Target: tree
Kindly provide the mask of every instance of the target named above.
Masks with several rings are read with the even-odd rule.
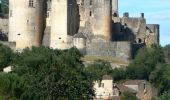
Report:
[[[89,66],[85,68],[86,71],[90,77],[94,80],[101,80],[103,75],[111,75],[112,68],[111,67],[110,63],[105,61],[99,60],[97,61],[94,62],[94,63],[87,65]]]
[[[167,63],[170,63],[170,44],[166,45],[164,48],[165,58]]]
[[[126,92],[122,93],[120,97],[121,99],[122,100],[138,100],[135,94],[129,92]]]
[[[170,90],[170,77],[169,79],[170,73],[170,65],[163,64],[159,64],[161,65],[157,66],[157,70],[156,68],[151,74],[149,78],[151,83],[157,87],[158,89],[159,94],[161,94],[165,92],[166,91]]]
[[[159,46],[154,45],[150,48],[146,48],[146,47],[140,49],[136,57],[132,63],[130,63],[130,64],[127,68],[126,75],[127,73],[127,78],[134,79],[144,79],[149,80],[149,76],[151,72],[155,69],[156,65],[160,63],[165,63],[164,57],[164,53],[162,48]]]
[[[76,48],[72,48],[68,50],[60,51],[62,50],[53,50],[49,48],[43,47],[32,47],[32,49],[27,48],[21,53],[17,53],[15,56],[13,61],[14,71],[13,73],[15,73],[21,77],[27,84],[24,91],[19,97],[19,99],[24,100],[55,100],[72,99],[77,100],[84,99],[89,100],[90,98],[91,100],[94,95],[93,84],[93,80],[88,76],[86,70],[85,72],[84,67],[81,60],[80,61],[81,55]]]
[[[4,69],[3,68],[8,66],[8,64],[9,66],[12,60],[13,55],[13,51],[8,47],[1,44],[0,45],[0,70]]]
[[[169,100],[170,98],[170,91],[166,92],[164,92],[163,95],[162,95],[157,99],[160,100]]]

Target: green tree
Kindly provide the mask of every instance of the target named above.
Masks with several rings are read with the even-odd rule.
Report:
[[[165,92],[157,99],[160,100],[170,100],[170,91],[166,92]]]
[[[155,85],[158,89],[159,94],[161,94],[166,91],[170,90],[170,76],[169,78],[170,74],[170,65],[162,64],[161,64],[157,66],[157,69],[156,69],[151,73],[149,78],[151,83]]]
[[[151,72],[155,69],[156,65],[160,63],[165,63],[164,57],[164,53],[162,48],[159,46],[154,45],[150,48],[143,47],[145,48],[140,49],[136,57],[132,63],[130,63],[130,64],[127,68],[126,75],[127,73],[127,78],[132,79],[145,79],[149,80],[149,76]]]
[[[17,53],[15,57],[14,56],[13,65],[15,66],[13,74],[14,73],[16,73],[24,79],[27,84],[25,90],[22,95],[21,93],[20,99],[23,100],[60,100],[71,99],[78,100],[82,99],[87,100],[91,99],[94,95],[93,86],[93,82],[84,69],[84,67],[81,60],[80,61],[81,55],[77,49],[73,48],[66,50],[62,51],[58,50],[53,50],[49,48],[43,47],[34,47],[31,49],[26,49],[21,53]]]
[[[126,70],[122,68],[116,68],[114,69],[110,72],[112,77],[113,77],[114,81],[118,81],[126,79]]]
[[[0,70],[4,69],[3,68],[8,66],[8,64],[9,66],[12,60],[13,55],[13,51],[8,47],[1,44],[0,45]]]
[[[0,13],[3,15],[7,15],[9,10],[8,3],[10,1],[6,0],[1,0],[0,7]]]
[[[135,94],[129,92],[125,92],[121,94],[120,99],[123,100],[138,100]]]
[[[86,71],[93,80],[101,80],[102,76],[105,75],[111,75],[112,69],[110,63],[105,61],[97,60],[99,61],[95,61],[94,63],[87,65],[89,66],[85,68]]]

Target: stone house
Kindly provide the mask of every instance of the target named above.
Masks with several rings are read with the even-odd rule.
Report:
[[[96,100],[102,99],[103,100],[120,100],[120,98],[121,94],[125,92],[129,92],[135,94],[138,99],[141,100],[153,100],[151,99],[157,96],[157,89],[152,86],[148,81],[144,80],[129,80],[122,83],[113,83],[113,79],[110,77],[112,76],[104,75],[101,81],[96,81],[94,87],[96,96],[95,99]]]
[[[113,81],[112,77],[108,76],[109,75],[104,75],[101,81],[96,81],[94,85],[95,92],[96,98],[95,96],[95,100],[102,99],[107,100],[112,98],[113,96]]]
[[[152,86],[151,83],[147,82],[149,81],[143,80],[128,80],[130,81],[125,81],[127,82],[123,83],[123,85],[136,91],[137,94],[135,95],[141,100],[151,100],[152,98],[157,96],[157,89]]]

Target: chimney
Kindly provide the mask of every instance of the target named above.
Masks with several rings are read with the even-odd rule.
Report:
[[[129,13],[127,12],[126,11],[123,15],[123,17],[129,17]]]
[[[144,18],[144,13],[141,13],[141,18]]]

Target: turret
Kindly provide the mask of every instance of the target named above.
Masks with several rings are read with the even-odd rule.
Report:
[[[117,17],[118,15],[118,0],[112,0],[112,13],[114,17]]]
[[[70,44],[72,41],[71,37],[73,37],[75,33],[76,34],[78,30],[79,22],[78,8],[76,0],[52,0],[51,13],[51,34],[50,47],[60,49],[66,49],[70,48],[71,44]]]
[[[9,41],[12,42],[16,42],[16,48],[18,49],[22,49],[28,47],[36,46],[40,46],[41,45],[43,30],[43,18],[44,14],[43,9],[44,0],[9,0]]]
[[[90,15],[92,19],[93,17],[93,24],[92,29],[94,36],[97,36],[102,37],[107,40],[109,41],[111,38],[111,14],[112,16],[111,11],[111,0],[91,0],[91,3],[90,3],[94,8],[94,10],[90,11]]]

